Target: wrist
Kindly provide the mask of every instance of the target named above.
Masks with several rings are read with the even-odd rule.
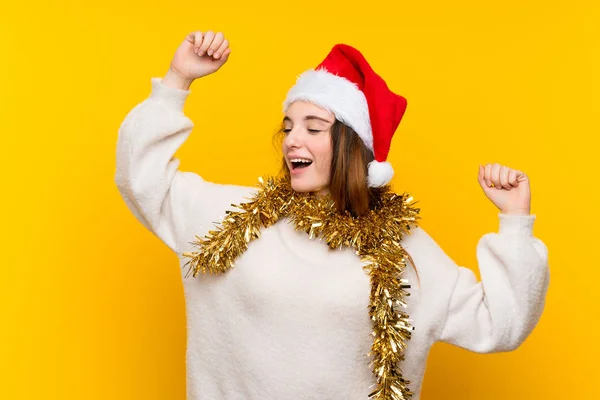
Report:
[[[161,83],[169,87],[170,87],[182,90],[189,90],[192,83],[194,79],[189,79],[182,76],[177,72],[170,68],[162,79]]]
[[[509,210],[501,210],[502,215],[503,214],[510,215],[522,215],[520,216],[526,215],[530,215],[530,210],[528,209],[511,209]]]
[[[502,214],[511,215],[530,215],[531,213],[531,209],[527,208],[508,208],[504,210],[503,209],[499,209]]]

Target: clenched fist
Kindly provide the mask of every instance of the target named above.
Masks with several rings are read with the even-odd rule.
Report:
[[[215,33],[211,31],[204,32],[200,31],[196,31],[189,34],[177,49],[171,62],[169,71],[164,79],[164,83],[187,88],[196,79],[213,73],[220,69],[227,61],[231,52],[229,46],[229,42],[224,36],[222,32]]]
[[[497,164],[487,164],[484,166],[480,165],[479,170],[478,181],[486,195],[502,213],[517,215],[529,215],[531,207],[531,192],[529,179],[526,174],[518,170],[515,170],[503,165]]]

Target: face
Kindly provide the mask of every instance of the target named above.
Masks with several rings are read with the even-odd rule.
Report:
[[[328,192],[330,178],[332,157],[331,128],[335,120],[334,114],[309,102],[296,101],[289,106],[283,121],[285,137],[282,146],[283,154],[291,176],[291,185],[294,190],[300,192],[316,192],[322,195]]]

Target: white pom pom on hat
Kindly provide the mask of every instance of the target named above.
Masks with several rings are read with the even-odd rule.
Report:
[[[373,161],[368,164],[368,187],[380,187],[385,185],[389,183],[394,175],[394,171],[392,166],[389,162],[385,161],[383,162]]]
[[[345,44],[336,44],[324,60],[313,70],[308,70],[299,75],[295,84],[287,93],[283,106],[284,113],[294,101],[301,100],[311,102],[333,112],[337,119],[349,126],[357,133],[367,148],[373,152],[374,160],[368,167],[368,187],[382,187],[390,182],[395,172],[387,160],[392,138],[406,110],[407,100],[403,97],[390,91],[385,82],[371,67],[364,57],[357,49]]]

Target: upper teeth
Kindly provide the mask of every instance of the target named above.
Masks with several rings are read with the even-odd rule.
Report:
[[[295,162],[308,163],[312,162],[312,161],[308,159],[296,158],[294,159],[289,160],[292,162]]]

